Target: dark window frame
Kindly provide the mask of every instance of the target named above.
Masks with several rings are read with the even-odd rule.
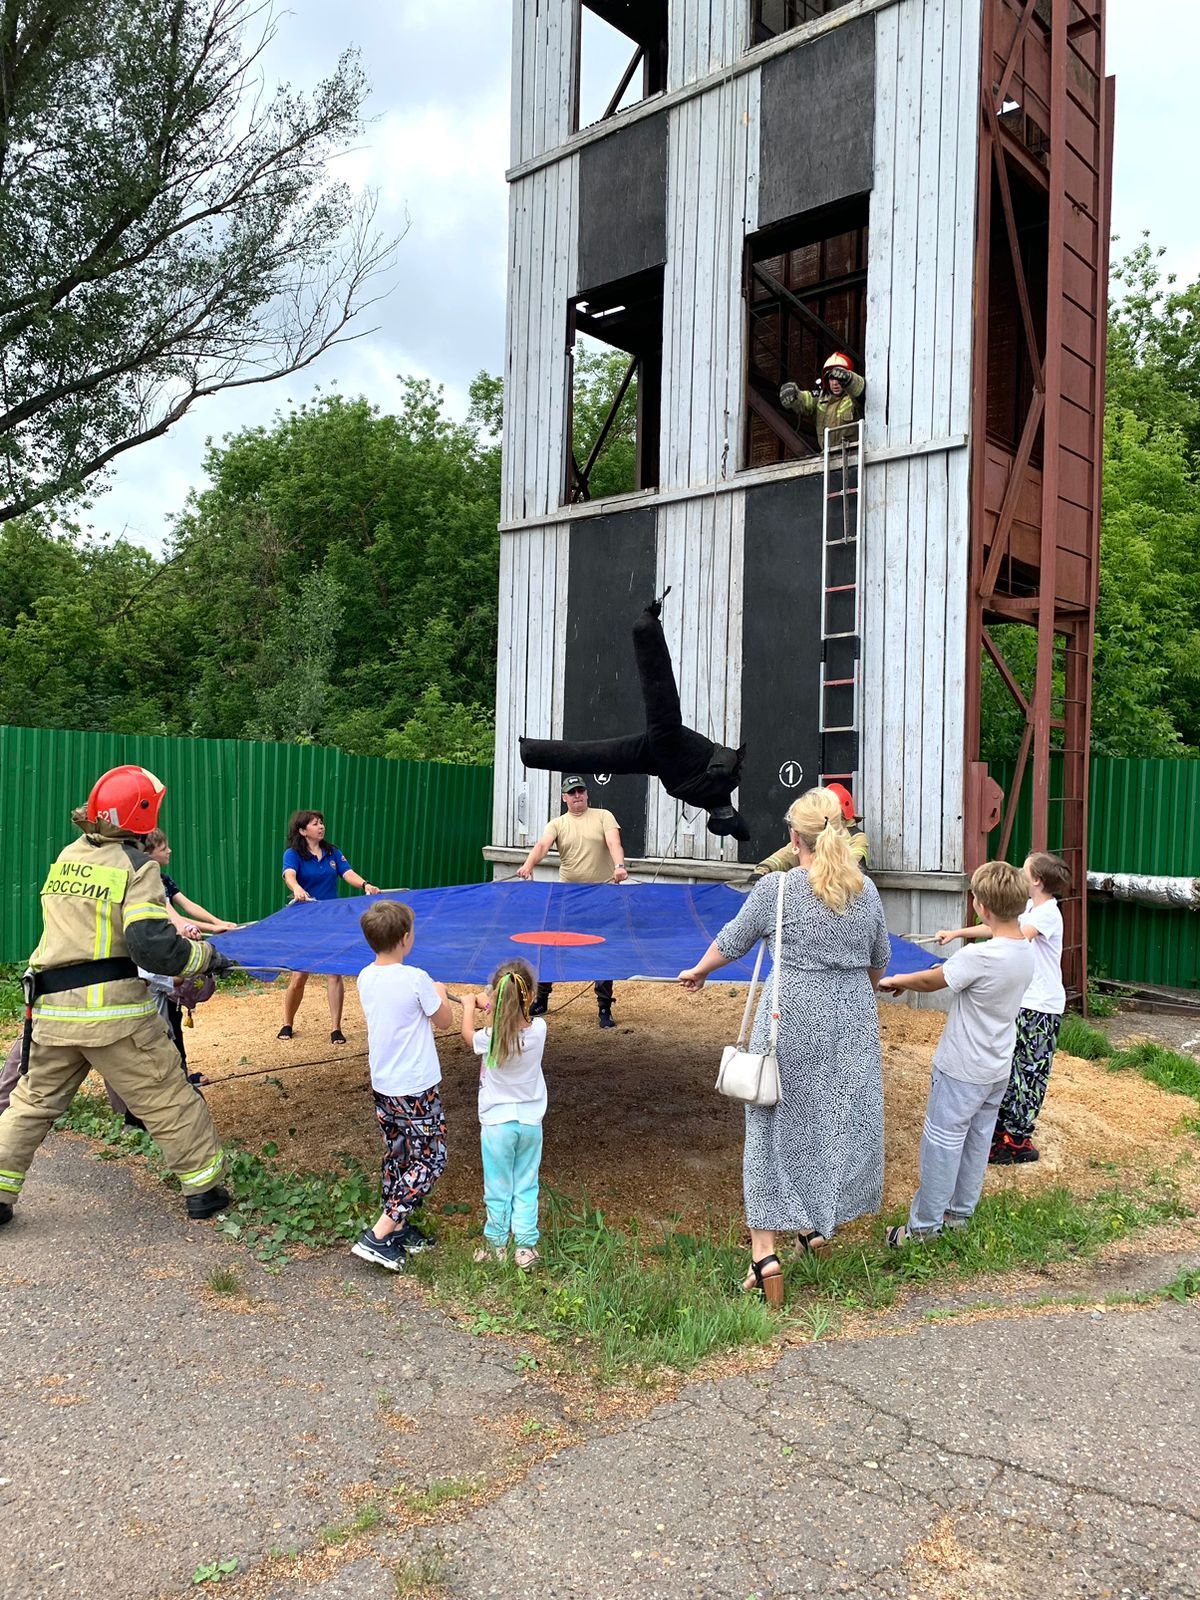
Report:
[[[817,443],[778,402],[778,389],[788,380],[807,388],[818,375],[826,358],[835,348],[847,351],[859,372],[864,372],[870,196],[866,194],[786,220],[747,237],[744,258],[744,293],[746,322],[745,406],[746,420],[742,443],[742,470],[778,462],[810,458],[820,454]]]
[[[668,27],[668,0],[576,0],[573,8],[574,78],[570,126],[572,134],[599,125],[625,110],[644,103],[667,89]],[[615,85],[606,110],[595,122],[581,124],[581,96],[583,41],[583,13],[585,9],[632,42],[633,50],[627,69]],[[620,102],[640,69],[643,93],[630,106],[621,107]]]
[[[659,266],[579,294],[569,302],[567,321],[568,397],[561,503],[568,505],[590,501],[590,473],[603,455],[605,440],[630,384],[636,381],[636,481],[628,493],[645,493],[659,488],[664,308],[664,269]],[[575,341],[580,332],[629,356],[631,365],[587,460],[579,461],[574,449],[574,417]]]

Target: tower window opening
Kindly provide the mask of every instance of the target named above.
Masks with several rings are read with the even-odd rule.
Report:
[[[579,296],[569,306],[570,412],[564,472],[564,503],[570,504],[653,488],[658,486],[663,314],[663,272],[660,266]]]
[[[863,357],[866,340],[868,199],[867,195],[785,221],[746,240],[745,280],[749,357],[746,376],[746,430],[744,466],[753,467],[812,456],[821,452],[814,424],[781,406],[780,390],[788,382],[810,391],[820,379],[827,358],[837,351],[849,356],[855,372],[864,374]]]
[[[667,89],[668,0],[580,0],[576,7],[576,88],[573,126],[577,132]]]

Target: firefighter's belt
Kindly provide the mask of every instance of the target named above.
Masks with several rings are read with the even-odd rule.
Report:
[[[138,967],[129,957],[114,957],[83,962],[32,973],[33,999],[50,994],[138,977]]]

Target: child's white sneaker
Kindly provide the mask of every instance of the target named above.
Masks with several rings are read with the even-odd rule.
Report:
[[[493,1246],[485,1244],[474,1251],[472,1259],[474,1263],[482,1265],[494,1261],[502,1263],[507,1259],[507,1248]]]
[[[532,1270],[536,1266],[540,1258],[536,1247],[518,1247],[515,1252],[515,1263],[519,1270],[524,1272]]]

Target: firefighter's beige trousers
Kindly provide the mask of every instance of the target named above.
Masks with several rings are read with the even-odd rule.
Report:
[[[216,1184],[223,1164],[217,1132],[203,1098],[189,1085],[180,1069],[178,1052],[156,1013],[139,1021],[133,1032],[115,1043],[101,1045],[31,1043],[28,1075],[18,1080],[7,1109],[0,1117],[0,1200],[12,1201],[20,1191],[31,1160],[57,1118],[67,1110],[91,1067],[97,1072],[145,1125],[186,1194],[204,1191]]]

